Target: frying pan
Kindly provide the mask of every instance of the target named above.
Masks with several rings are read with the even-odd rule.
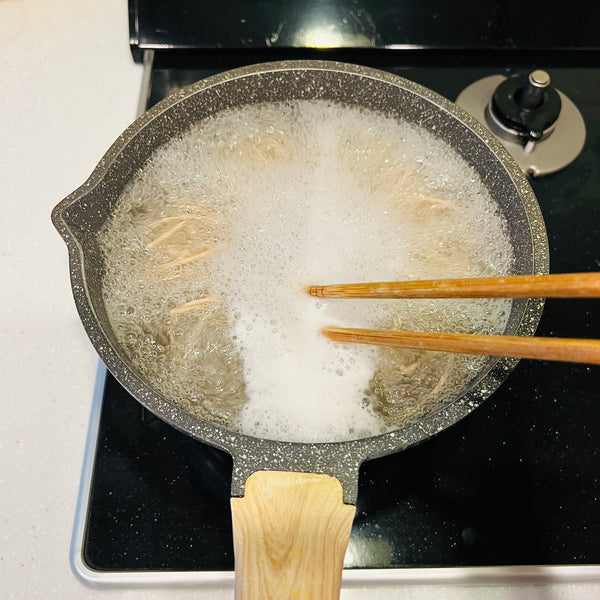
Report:
[[[484,401],[505,379],[517,360],[491,357],[465,389],[442,408],[401,429],[373,437],[341,442],[317,443],[294,443],[247,436],[196,418],[158,393],[138,372],[118,342],[107,316],[101,289],[103,258],[98,243],[98,233],[111,215],[126,184],[161,145],[187,130],[191,125],[219,111],[249,103],[319,98],[371,109],[402,118],[424,128],[451,145],[476,170],[507,221],[515,257],[514,274],[542,274],[548,272],[548,248],[544,224],[535,196],[515,162],[483,126],[449,101],[422,86],[386,72],[348,64],[317,61],[289,61],[245,67],[210,77],[179,91],[147,111],[118,138],[83,185],[57,205],[52,214],[54,224],[68,245],[73,293],[82,322],[96,350],[113,375],[142,405],[177,429],[230,453],[234,459],[231,494],[236,572],[236,598],[294,597],[301,598],[338,598],[343,560],[350,533],[357,492],[359,467],[363,461],[404,449],[423,441],[457,422]],[[540,299],[514,300],[505,333],[513,335],[533,335],[544,307]]]

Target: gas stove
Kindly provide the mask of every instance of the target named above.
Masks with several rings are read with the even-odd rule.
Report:
[[[264,2],[249,10],[241,1],[204,12],[202,4],[178,0],[167,5],[139,0],[129,2],[133,56],[145,63],[141,110],[188,84],[228,68],[269,60],[296,58],[333,59],[379,67],[424,85],[461,105],[492,129],[510,129],[498,133],[529,177],[547,225],[552,273],[588,271],[600,269],[600,68],[596,68],[600,39],[591,25],[598,10],[583,3],[579,15],[572,7],[563,15],[576,29],[556,36],[550,47],[539,31],[551,23],[545,11],[539,28],[524,28],[529,14],[505,14],[499,7],[491,16],[475,3],[461,3],[451,15],[442,3],[430,3],[428,14],[383,2],[302,3]],[[502,387],[470,416],[423,444],[393,455],[366,462],[361,469],[356,517],[345,562],[344,585],[390,582],[491,582],[600,579],[600,368],[591,366],[522,360]],[[185,436],[147,412],[101,366],[97,381],[72,548],[73,569],[87,582],[101,585],[232,584],[233,554],[229,492],[232,465],[229,455]],[[597,301],[589,300],[547,300],[538,333],[545,336],[600,338]],[[548,82],[562,105],[557,115],[526,121],[520,128],[493,114],[495,93],[506,81],[525,98],[523,110],[546,109]],[[567,149],[559,161],[552,147]],[[550,166],[538,158],[551,154]],[[529,124],[543,122],[538,132]]]

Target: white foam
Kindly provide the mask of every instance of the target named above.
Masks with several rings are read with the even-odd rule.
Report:
[[[382,426],[363,401],[377,362],[377,349],[359,346],[334,346],[318,333],[325,324],[350,324],[375,320],[375,315],[366,315],[360,304],[319,302],[303,293],[301,289],[312,281],[325,281],[340,277],[364,278],[366,267],[381,256],[376,244],[359,238],[349,241],[347,223],[362,200],[361,194],[349,189],[334,190],[329,182],[332,176],[330,166],[322,163],[308,173],[298,173],[291,169],[277,172],[277,183],[266,177],[244,191],[247,201],[237,212],[237,224],[229,245],[223,249],[213,264],[212,293],[222,292],[228,298],[229,313],[236,316],[232,330],[233,338],[243,360],[248,401],[241,414],[241,429],[256,435],[302,439],[309,430],[313,440],[344,439],[350,431],[371,431]],[[379,233],[386,233],[391,244],[395,232],[379,227]],[[275,188],[276,192],[267,203],[262,200],[267,193],[273,194]],[[330,197],[317,200],[315,195],[324,193]],[[357,247],[362,257],[357,260]],[[338,251],[330,253],[332,245]]]

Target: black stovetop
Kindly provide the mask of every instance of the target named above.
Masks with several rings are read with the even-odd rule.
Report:
[[[356,515],[346,562],[348,568],[396,568],[441,566],[599,564],[600,560],[600,367],[522,360],[502,387],[483,405],[453,427],[417,447],[363,464],[361,471]],[[105,390],[83,545],[83,557],[88,566],[99,571],[217,571],[233,569],[229,497],[231,460],[226,454],[186,437],[147,412],[109,376]],[[600,69],[586,67],[554,68],[550,62],[507,62],[504,69],[468,65],[468,59],[419,67],[393,66],[393,56],[386,54],[381,66],[426,86],[454,100],[461,90],[480,77],[546,67],[555,85],[575,102],[588,126],[584,152],[564,171],[531,181],[540,204],[548,232],[552,272],[592,271],[600,268],[600,97]],[[548,300],[539,328],[538,335],[600,338],[597,300]],[[150,104],[173,90],[220,70],[221,66],[194,65],[194,58],[158,57],[152,72]],[[250,57],[228,58],[229,66],[250,62]]]
[[[499,0],[462,0],[456,3],[445,0],[280,0],[226,0],[217,4],[203,0],[129,0],[131,46],[135,57],[140,59],[144,50],[156,50],[165,54],[175,51],[215,56],[231,50],[253,53],[265,50],[281,52],[290,49],[297,51],[307,47],[394,49],[414,55],[426,52],[485,54],[502,52],[529,51],[538,55],[545,52],[574,55],[597,55],[600,48],[600,33],[597,26],[600,19],[600,5],[592,0],[530,0],[526,2]]]

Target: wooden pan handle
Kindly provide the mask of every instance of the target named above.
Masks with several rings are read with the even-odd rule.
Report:
[[[339,598],[344,557],[348,545],[355,507],[343,503],[343,490],[339,480],[329,475],[292,472],[258,471],[249,477],[246,483],[244,497],[231,499],[236,577],[235,586],[235,600],[283,599],[332,600]]]

